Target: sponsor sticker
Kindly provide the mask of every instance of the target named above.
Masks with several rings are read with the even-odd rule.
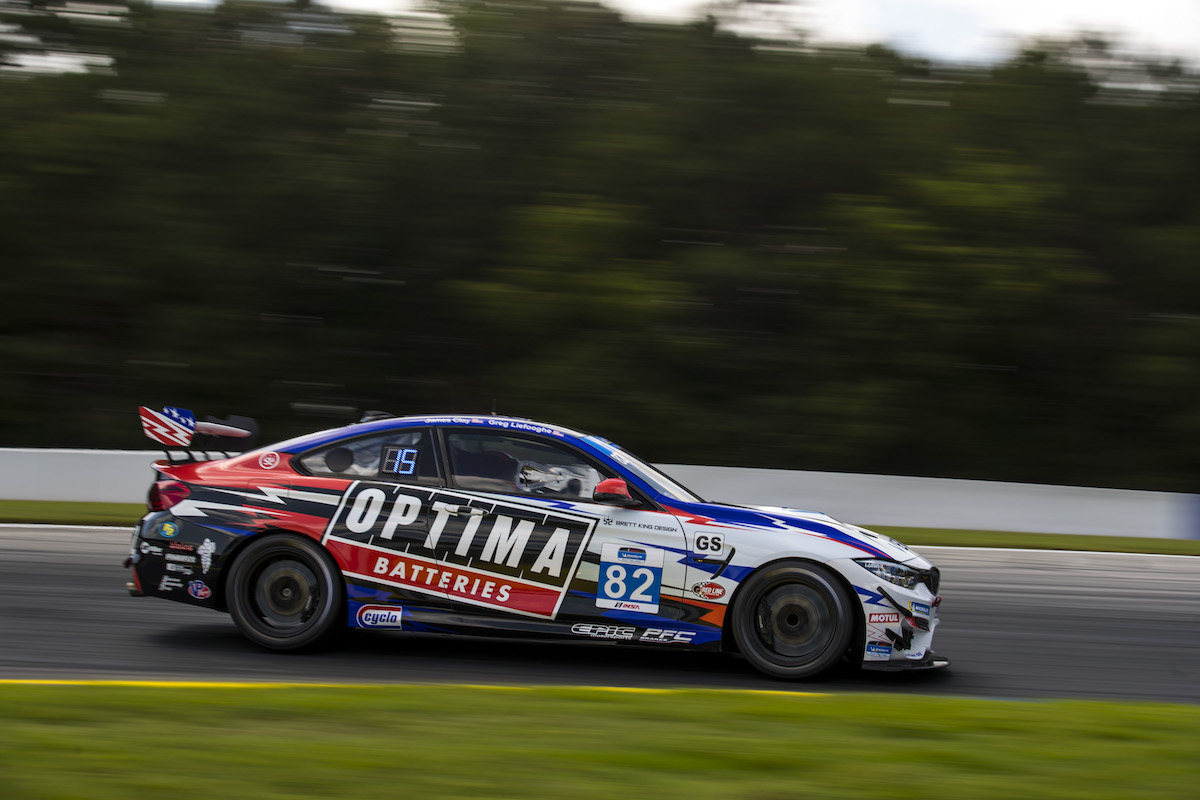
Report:
[[[692,593],[709,600],[715,600],[724,596],[726,592],[725,588],[720,584],[710,581],[695,583],[691,588]]]
[[[926,653],[926,649],[922,649],[909,652],[905,654],[906,658],[913,660],[918,660],[923,658]]]
[[[202,572],[206,574],[211,567],[212,557],[215,551],[216,547],[215,543],[210,539],[206,538],[204,541],[196,550],[201,560]]]
[[[646,558],[646,554],[644,550],[640,548],[630,547],[620,547],[618,550],[618,558],[628,563],[637,562],[645,562]]]
[[[194,545],[181,542],[174,541],[169,543],[168,548],[171,550],[185,552],[193,552],[195,549]]]
[[[696,534],[694,541],[694,551],[705,556],[719,556],[724,554],[724,534]]]
[[[888,644],[880,642],[869,642],[866,647],[864,658],[867,660],[889,660],[892,653],[892,647]]]
[[[196,556],[180,554],[171,552],[165,555],[165,560],[183,563],[194,564],[197,560]]]
[[[605,542],[602,547],[596,606],[600,608],[629,610],[655,614],[659,607],[664,557],[663,551],[655,548],[634,547],[622,545],[616,542]]]
[[[167,563],[166,566],[167,571],[175,572],[190,576],[194,573],[191,567],[173,563]]]
[[[202,600],[210,598],[212,594],[211,590],[203,581],[197,580],[190,580],[187,585],[187,591],[189,595],[197,599]]]
[[[182,588],[183,584],[182,580],[170,575],[164,575],[161,579],[157,590],[167,592],[172,591],[177,588]]]
[[[322,540],[349,577],[511,613],[553,619],[576,571],[597,520],[557,509],[493,499],[486,500],[448,490],[362,481],[350,484]]]
[[[571,630],[574,634],[598,638],[622,640],[632,640],[636,632],[636,628],[625,626],[603,624],[577,623],[572,626]]]
[[[910,610],[914,613],[929,615],[932,610],[928,604],[917,602],[910,602]]]
[[[281,456],[277,453],[272,451],[261,454],[258,460],[259,468],[266,469],[273,469],[279,465],[281,461]]]
[[[868,616],[868,622],[874,624],[892,624],[899,623],[900,617],[898,613],[871,612]]]
[[[179,526],[173,522],[163,522],[160,526],[158,531],[159,535],[165,538],[173,538],[178,534]]]
[[[163,548],[153,545],[145,541],[141,541],[139,548],[140,552],[144,555],[162,555],[164,552]]]
[[[695,635],[695,631],[682,631],[669,629],[651,628],[647,628],[640,637],[640,641],[648,642],[667,643],[690,643]]]
[[[402,608],[394,606],[364,605],[358,611],[356,615],[356,621],[359,626],[365,628],[385,628],[398,629],[402,628]]]

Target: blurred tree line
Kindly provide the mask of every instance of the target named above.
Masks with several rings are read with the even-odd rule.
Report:
[[[384,17],[336,14],[316,6],[229,2],[205,11],[155,5],[102,6],[2,0],[0,17],[0,445],[144,448],[135,407],[169,405],[259,417],[266,441],[355,419],[360,411],[514,413],[604,434],[653,460],[1190,490],[1200,477],[1200,82],[1180,63],[1124,55],[1102,40],[1041,42],[992,67],[937,64],[877,46],[849,50],[734,34],[713,17],[689,24],[637,24],[600,5],[550,0],[454,0],[435,13]]]

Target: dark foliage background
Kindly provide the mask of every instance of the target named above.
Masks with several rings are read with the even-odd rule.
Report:
[[[849,51],[734,35],[713,19],[686,25],[633,24],[600,5],[534,0],[445,3],[446,18],[345,16],[314,7],[232,3],[200,12],[137,4],[76,10],[7,1],[0,15],[0,269],[0,445],[146,447],[134,414],[139,403],[259,417],[267,440],[353,420],[362,409],[515,413],[602,433],[655,460],[1191,490],[1200,478],[1200,193],[1200,81],[1181,65],[1131,56],[1095,39],[1036,43],[997,66],[937,65],[878,47]],[[29,58],[50,55],[96,57],[89,72],[34,71]]]

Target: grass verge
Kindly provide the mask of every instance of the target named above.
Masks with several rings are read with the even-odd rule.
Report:
[[[874,526],[873,529],[911,545],[941,545],[1157,553],[1188,555],[1200,555],[1200,540],[1154,539],[1150,538],[1045,534]],[[133,525],[146,512],[142,504],[129,504],[0,500],[0,522],[102,525]]]
[[[70,502],[48,501],[0,500],[0,522],[62,524],[107,525],[134,525],[146,512],[146,505],[138,503]]]
[[[944,797],[1009,800],[1015,797],[1108,798],[1194,798],[1200,771],[1193,745],[1200,740],[1200,707],[1084,701],[1022,702],[876,695],[792,696],[689,690],[665,693],[556,688],[515,689],[441,686],[336,688],[154,688],[2,685],[0,689],[0,796],[31,800],[84,797],[100,800],[251,798],[256,800],[351,797],[610,799],[614,796],[669,798],[879,798]]]
[[[1067,534],[1046,534],[988,531],[910,528],[883,526],[875,526],[870,529],[897,539],[911,546],[928,545],[1051,549],[1189,555],[1200,555],[1200,540],[1186,539],[1168,539],[1137,537],[1098,536]]]

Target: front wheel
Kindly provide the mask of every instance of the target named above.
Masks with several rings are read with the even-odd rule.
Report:
[[[229,611],[241,633],[259,645],[273,650],[295,650],[309,646],[330,635],[339,624],[344,623],[343,613],[345,589],[340,571],[326,551],[310,539],[289,534],[277,534],[255,539],[238,555],[230,571],[227,598]]]
[[[847,650],[855,629],[852,600],[840,581],[826,567],[802,561],[785,561],[765,567],[751,575],[738,592],[732,614],[732,631],[740,651],[754,667],[771,676],[787,679],[801,679],[816,676],[832,667]]]

